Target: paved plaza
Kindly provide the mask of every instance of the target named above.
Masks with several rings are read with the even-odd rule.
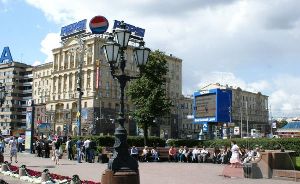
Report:
[[[242,167],[229,172],[235,172],[236,178],[229,178],[222,176],[222,173],[228,172],[228,166],[208,163],[174,163],[162,162],[160,163],[139,163],[140,175],[141,184],[180,184],[191,183],[196,184],[201,183],[220,184],[226,183],[231,184],[240,183],[255,184],[259,183],[274,184],[297,183],[292,181],[277,180],[271,179],[246,179],[242,178]],[[28,153],[20,153],[18,158],[19,162],[12,165],[17,165],[19,166],[25,164],[29,168],[34,170],[41,171],[47,168],[52,173],[68,176],[71,176],[75,174],[79,175],[81,179],[90,180],[99,182],[101,177],[101,173],[107,168],[107,164],[97,163],[81,163],[79,164],[74,161],[70,161],[66,159],[60,160],[60,165],[56,166],[51,159],[40,158]],[[0,174],[0,178],[9,179],[8,183],[22,183],[16,180],[7,178]],[[5,155],[5,160],[9,160],[7,152]]]

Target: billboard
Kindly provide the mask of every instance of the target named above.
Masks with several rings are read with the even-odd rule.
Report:
[[[141,28],[125,23],[126,24],[126,28],[134,35],[140,37],[144,37],[145,33],[145,29]],[[121,23],[121,21],[115,20],[114,22],[113,29],[119,28]]]
[[[85,19],[83,20],[82,20],[78,22],[73,23],[69,25],[65,26],[61,28],[61,32],[60,35],[62,38],[63,39],[67,37],[82,33],[84,33],[86,30],[86,26],[87,20]]]
[[[3,63],[12,62],[13,61],[10,51],[9,47],[4,47],[0,58],[0,63],[2,64]]]
[[[210,89],[212,90],[199,91],[195,92],[194,95],[194,107],[193,111],[194,119],[194,123],[201,124],[205,123],[206,122],[213,122],[217,123],[219,122],[226,123],[230,122],[231,116],[232,91],[229,89],[230,90],[218,89]]]
[[[195,97],[195,117],[214,117],[216,113],[216,94],[206,94],[208,95],[204,95]]]

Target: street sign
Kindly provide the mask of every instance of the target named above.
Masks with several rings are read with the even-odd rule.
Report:
[[[31,100],[27,100],[27,106],[31,107],[32,105],[32,100],[30,99]]]
[[[203,132],[207,132],[208,130],[208,124],[206,123],[204,123],[203,126],[202,130],[203,128]]]
[[[234,127],[234,135],[239,135],[240,133],[240,127]]]

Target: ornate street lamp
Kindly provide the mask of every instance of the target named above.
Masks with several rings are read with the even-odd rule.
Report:
[[[109,36],[107,43],[102,46],[106,59],[109,64],[111,70],[111,74],[114,79],[118,80],[120,87],[120,104],[119,115],[117,119],[119,125],[115,131],[115,137],[114,152],[113,157],[109,160],[108,167],[108,172],[123,172],[132,173],[132,171],[137,174],[131,179],[123,175],[124,177],[123,183],[127,182],[132,184],[139,183],[138,164],[136,160],[130,156],[128,151],[127,136],[127,132],[124,126],[125,119],[124,110],[124,90],[127,82],[133,79],[140,78],[136,76],[129,76],[125,74],[126,60],[124,56],[124,51],[126,50],[131,37],[131,32],[127,30],[124,22],[122,21],[120,25],[120,29],[115,30],[115,32]],[[138,67],[146,64],[150,51],[150,49],[144,47],[144,42],[142,41],[139,47],[134,49],[134,57]],[[106,184],[105,183],[112,180],[105,178],[110,176],[108,174],[104,174],[102,179],[102,183]],[[116,69],[121,71],[117,74],[115,73]]]

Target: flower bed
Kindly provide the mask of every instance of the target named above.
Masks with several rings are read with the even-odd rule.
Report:
[[[43,171],[49,174],[50,180],[45,182],[42,182],[42,177],[41,177],[43,172],[35,171],[31,169],[27,169],[25,165],[21,166],[21,167],[26,169],[26,176],[21,176],[20,178],[19,171],[19,167],[11,165],[8,166],[8,171],[1,171],[0,173],[1,173],[6,176],[10,176],[12,177],[19,178],[20,180],[32,183],[53,184],[67,184],[71,182],[72,178],[68,177],[69,176],[64,176],[52,173],[48,173],[48,171],[47,169]],[[83,179],[82,184],[100,184],[100,182],[96,182],[84,180]],[[77,175],[74,175],[73,178],[76,177],[79,179]],[[3,163],[6,164],[8,163]]]

